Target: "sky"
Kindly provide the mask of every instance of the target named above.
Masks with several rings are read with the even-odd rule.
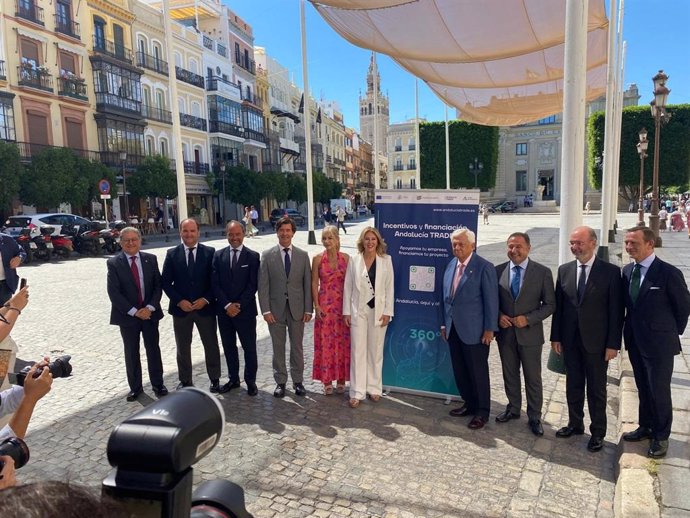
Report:
[[[653,98],[653,86],[651,78],[662,68],[669,77],[667,87],[671,89],[669,104],[690,103],[690,0],[625,0],[623,29],[624,39],[627,43],[625,70],[625,86],[636,82],[641,96],[640,105],[647,105]],[[371,52],[353,45],[341,38],[324,20],[307,0],[306,11],[309,85],[313,96],[318,99],[335,100],[340,104],[346,126],[359,129],[358,96],[366,91],[366,78]],[[253,27],[255,46],[265,47],[267,53],[291,71],[296,85],[302,86],[302,67],[299,0],[221,0]],[[390,98],[390,123],[401,122],[415,117],[415,78],[385,55],[378,54],[377,59],[381,77],[381,88]],[[445,120],[445,106],[423,82],[419,80],[419,116],[431,121]],[[451,108],[448,112],[449,118],[454,118],[455,110]],[[609,0],[605,0],[608,14]]]

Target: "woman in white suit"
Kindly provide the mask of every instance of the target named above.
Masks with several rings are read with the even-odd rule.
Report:
[[[386,254],[386,246],[380,233],[373,227],[365,227],[357,241],[359,253],[354,255],[349,262],[345,278],[343,309],[345,324],[351,328],[351,348],[350,407],[356,408],[368,393],[372,401],[379,401],[382,393],[382,370],[384,341],[388,323],[393,316],[394,300],[393,269],[391,257]]]

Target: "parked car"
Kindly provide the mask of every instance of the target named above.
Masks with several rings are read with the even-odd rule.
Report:
[[[297,226],[304,226],[305,222],[304,216],[295,209],[283,208],[277,208],[272,210],[269,219],[271,225],[275,228],[276,223],[282,216],[287,216],[294,220]]]
[[[512,201],[504,201],[496,206],[495,205],[494,212],[501,212],[503,213],[516,211],[518,207],[516,203]]]
[[[52,235],[58,235],[62,234],[62,226],[71,226],[75,225],[79,226],[90,222],[87,219],[77,215],[60,213],[42,213],[42,214],[10,216],[5,222],[5,232],[14,237],[18,236],[22,228],[31,228],[31,238],[35,237],[39,235],[41,226],[48,225],[55,228]]]

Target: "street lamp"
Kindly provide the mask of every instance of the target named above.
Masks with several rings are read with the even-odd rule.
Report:
[[[660,143],[660,132],[662,123],[666,123],[670,117],[666,112],[665,108],[670,90],[666,87],[666,83],[668,76],[661,70],[652,78],[654,85],[654,100],[650,103],[652,116],[655,122],[655,135],[653,169],[653,176],[652,197],[651,212],[649,220],[651,229],[655,236],[655,247],[662,247],[662,242],[659,232],[659,165]]]
[[[222,179],[222,192],[223,198],[221,204],[221,209],[223,225],[225,226],[226,222],[225,204],[226,198],[225,175],[226,165],[224,161],[220,161],[220,168]]]
[[[647,156],[646,152],[648,148],[647,131],[644,127],[639,132],[639,141],[637,145],[637,150],[640,157],[640,180],[639,191],[638,218],[638,226],[645,226],[644,219],[644,161]]]
[[[123,184],[124,204],[124,220],[127,224],[129,221],[129,212],[127,191],[126,182],[126,169],[127,151],[120,151],[119,156],[122,166],[122,180]]]
[[[478,176],[481,172],[483,169],[483,163],[479,162],[478,158],[474,157],[474,162],[469,165],[469,167],[470,173],[474,175],[475,182],[474,187],[477,188],[478,186]]]

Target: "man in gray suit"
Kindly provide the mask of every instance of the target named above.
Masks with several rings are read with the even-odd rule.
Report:
[[[528,258],[531,248],[530,239],[527,233],[515,232],[507,238],[507,255],[510,260],[496,267],[497,276],[499,281],[499,328],[497,339],[502,365],[504,384],[508,402],[505,411],[496,416],[496,422],[503,423],[520,417],[521,407],[521,389],[520,370],[522,365],[527,403],[528,426],[535,435],[542,436],[544,432],[541,422],[541,414],[543,399],[541,368],[542,347],[544,342],[543,321],[553,313],[556,307],[552,273],[548,268]]]
[[[303,382],[304,361],[303,346],[304,323],[311,321],[313,307],[311,288],[311,271],[308,253],[292,245],[292,239],[296,231],[295,221],[285,215],[276,224],[276,230],[279,242],[277,246],[263,252],[261,258],[258,293],[260,306],[264,319],[268,324],[273,346],[273,362],[274,378],[277,384],[273,396],[280,398],[284,397],[287,375],[285,359],[287,333],[290,338],[290,373],[296,395],[303,396],[307,394]]]

